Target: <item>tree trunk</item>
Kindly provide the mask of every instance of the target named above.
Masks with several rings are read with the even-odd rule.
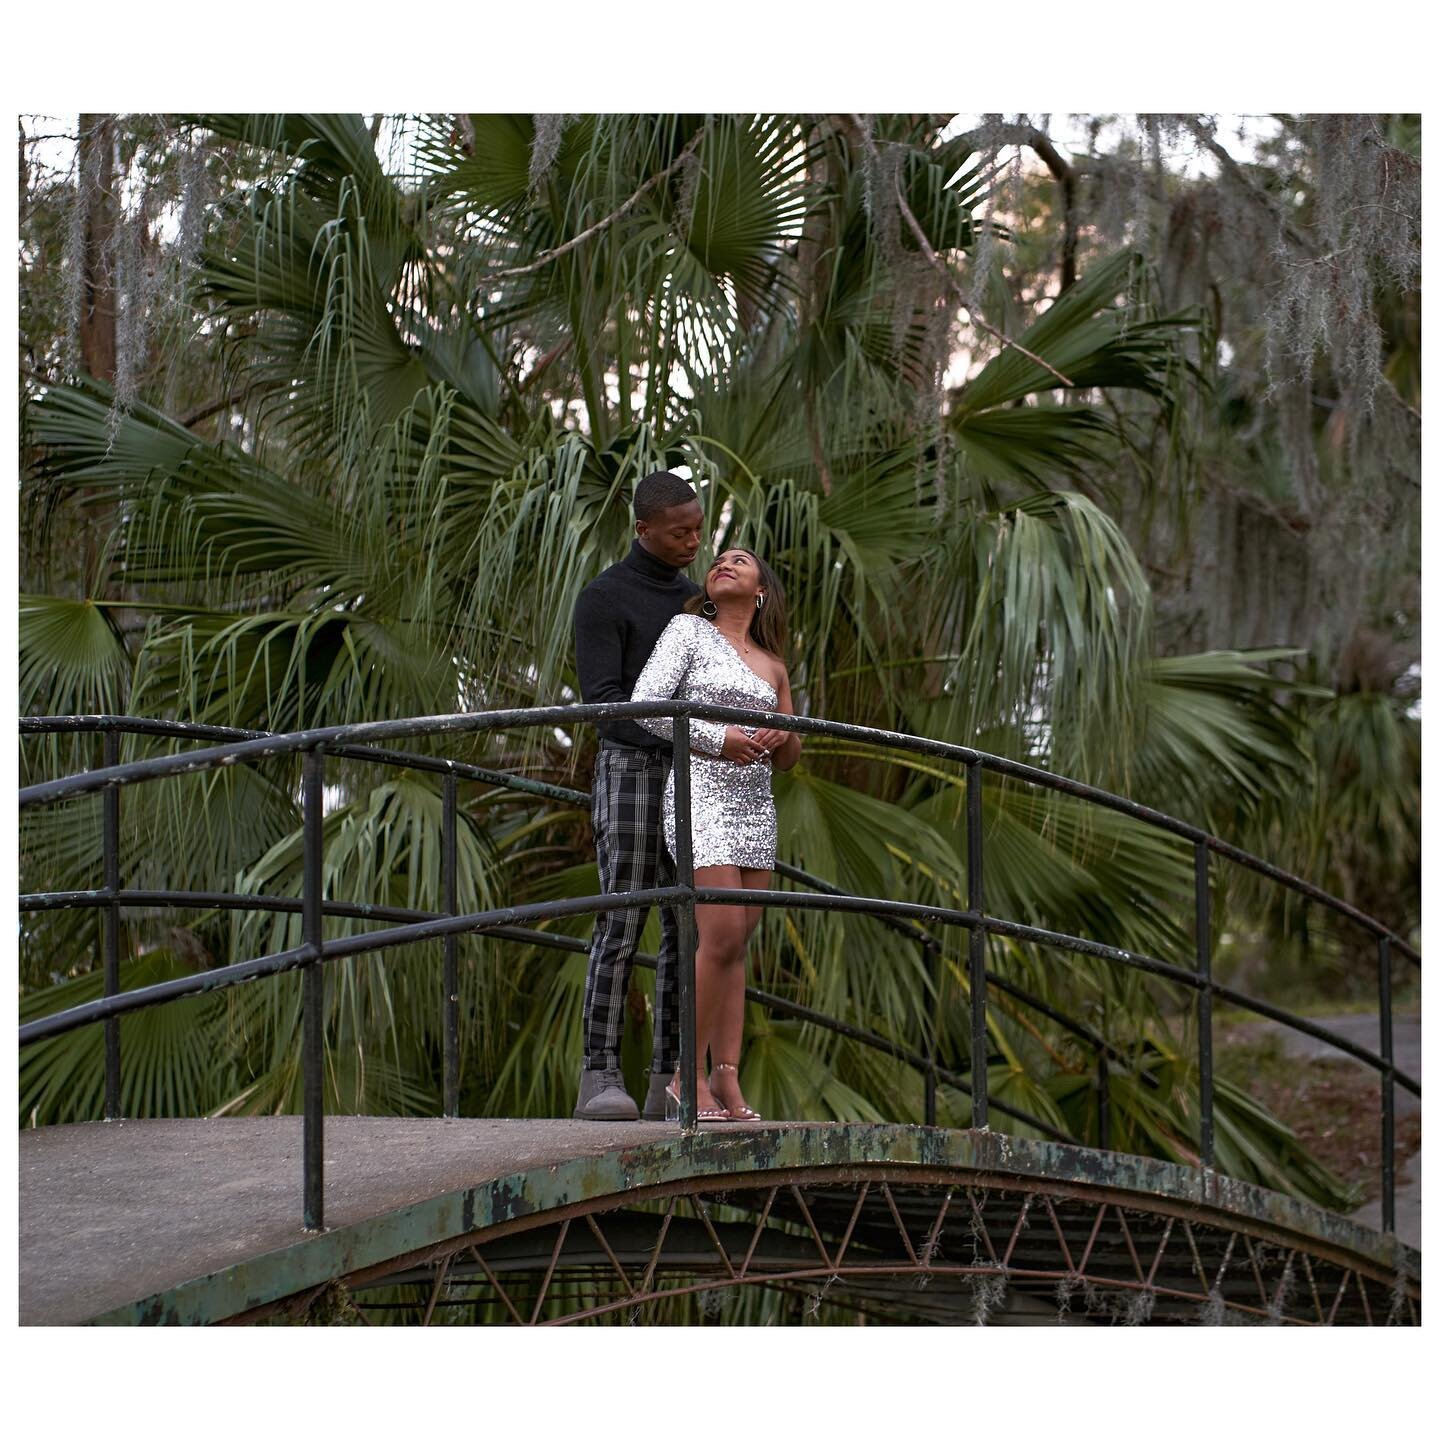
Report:
[[[86,199],[84,302],[79,335],[82,365],[86,373],[113,385],[116,368],[116,309],[113,279],[113,239],[116,226],[116,198],[114,194],[114,116],[94,114],[80,114],[78,165],[79,184],[84,185],[93,179],[93,190]]]
[[[1077,278],[1076,256],[1077,252],[1077,235],[1075,205],[1075,179],[1073,167],[1061,156],[1047,136],[1037,130],[1029,138],[1029,143],[1050,170],[1060,189],[1063,234],[1062,245],[1062,269],[1060,290],[1062,294],[1074,284]]]
[[[79,329],[80,358],[82,371],[113,386],[115,380],[117,349],[115,275],[114,269],[117,216],[114,163],[115,123],[114,115],[80,114],[77,159],[78,202],[84,206],[85,220],[83,295]],[[80,550],[82,595],[113,598],[116,589],[104,574],[105,535],[113,527],[114,501],[107,501],[90,510]]]
[[[803,333],[825,313],[834,263],[832,251],[832,205],[814,205],[805,219],[797,247],[799,325]],[[816,121],[818,136],[810,178],[817,191],[823,193],[840,167],[830,150],[844,142],[832,116]],[[833,487],[824,452],[812,386],[803,384],[803,403],[806,434],[823,493],[828,496]]]

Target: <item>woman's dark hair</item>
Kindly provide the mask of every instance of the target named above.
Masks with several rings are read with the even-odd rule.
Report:
[[[783,589],[775,573],[761,557],[745,547],[730,546],[726,549],[737,549],[750,556],[755,562],[760,579],[760,588],[765,592],[765,603],[754,611],[747,632],[752,640],[787,664],[788,620]],[[705,615],[702,606],[708,598],[708,571],[705,584],[701,594],[686,601],[682,609],[687,613]]]

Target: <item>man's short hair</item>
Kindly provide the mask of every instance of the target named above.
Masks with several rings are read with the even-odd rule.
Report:
[[[633,499],[633,510],[636,519],[648,522],[661,510],[686,504],[696,499],[695,491],[687,481],[669,471],[657,471],[646,476],[637,484]]]

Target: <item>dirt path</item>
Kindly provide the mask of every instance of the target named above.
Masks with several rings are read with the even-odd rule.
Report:
[[[1348,1091],[1368,1091],[1375,1072],[1322,1041],[1266,1019],[1231,1023],[1223,1029],[1222,1046],[1253,1045],[1275,1039],[1286,1057],[1304,1062],[1320,1076],[1339,1075]],[[1398,1084],[1395,1088],[1398,1149],[1403,1157],[1396,1178],[1396,1232],[1403,1241],[1418,1248],[1421,1243],[1421,1164],[1417,1138],[1421,1101]],[[1378,1192],[1378,1137],[1355,1132],[1372,1129],[1368,1113],[1362,1117],[1353,1113],[1341,1138],[1375,1176],[1365,1175],[1371,1198],[1350,1216],[1359,1223],[1379,1228],[1381,1224],[1381,1202]],[[1396,1016],[1393,1027],[1394,1056],[1397,1069],[1421,1081],[1421,1024],[1419,1016]],[[1330,1016],[1315,1022],[1349,1040],[1379,1053],[1379,1022],[1375,1013]],[[1313,1138],[1303,1133],[1304,1116],[1282,1115],[1309,1142]],[[1405,1158],[1410,1136],[1417,1137],[1416,1149]],[[1330,1140],[1333,1132],[1327,1128],[1319,1138]]]

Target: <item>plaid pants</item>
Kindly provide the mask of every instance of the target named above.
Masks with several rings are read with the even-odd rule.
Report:
[[[662,800],[672,758],[668,749],[601,748],[597,756],[592,795],[592,819],[601,889],[608,894],[672,885],[673,866],[662,835]],[[623,1028],[626,993],[632,960],[648,915],[647,909],[636,908],[597,914],[590,948],[583,1008],[585,1064],[588,1069],[618,1068]],[[667,1073],[678,1066],[678,924],[670,907],[660,907],[661,937],[656,978],[653,1071]]]

